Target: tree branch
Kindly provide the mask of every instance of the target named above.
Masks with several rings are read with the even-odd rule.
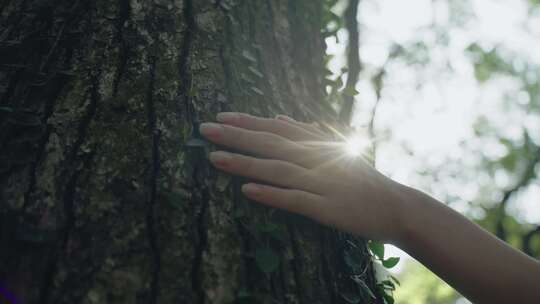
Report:
[[[357,16],[359,0],[349,0],[349,4],[344,13],[345,26],[349,34],[349,38],[347,54],[348,75],[347,79],[346,88],[350,88],[354,89],[359,77],[359,74],[361,70],[361,64],[359,56],[359,34]],[[339,114],[340,121],[345,125],[349,125],[351,121],[352,113],[354,102],[354,96],[351,94],[344,94],[343,99],[343,104]]]

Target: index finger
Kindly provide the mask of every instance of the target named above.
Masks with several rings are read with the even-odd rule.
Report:
[[[325,140],[325,138],[320,134],[296,124],[294,124],[283,119],[275,118],[268,118],[253,116],[245,113],[229,112],[222,112],[217,115],[218,122],[224,123],[230,125],[255,131],[262,131],[276,134],[293,141],[316,141]]]
[[[287,161],[291,162],[304,167],[309,166],[305,155],[312,155],[313,151],[302,145],[272,133],[250,130],[236,127],[224,124],[210,123],[204,123],[199,126],[201,134],[213,142],[222,145],[244,151],[253,153],[260,156]]]

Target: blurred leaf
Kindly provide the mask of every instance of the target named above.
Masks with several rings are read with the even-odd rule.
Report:
[[[345,95],[354,97],[355,96],[359,94],[359,92],[353,87],[347,87],[341,92]]]
[[[382,294],[385,304],[393,304],[395,300],[394,299],[392,296],[387,294],[383,292]]]
[[[383,260],[384,260],[384,245],[382,242],[371,240],[370,242],[369,240],[368,246],[371,251],[378,259]]]
[[[392,257],[382,261],[383,266],[386,268],[391,268],[395,266],[399,262],[400,258],[398,257]]]
[[[394,283],[392,281],[388,280],[385,280],[380,283],[384,288],[388,290],[392,290],[392,292],[396,288]]]
[[[393,276],[389,276],[391,280],[399,286],[401,285],[399,280],[395,277]]]

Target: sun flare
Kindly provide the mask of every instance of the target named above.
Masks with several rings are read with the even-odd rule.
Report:
[[[345,141],[344,148],[347,155],[353,157],[357,157],[362,155],[367,147],[367,142],[358,136],[352,136]]]

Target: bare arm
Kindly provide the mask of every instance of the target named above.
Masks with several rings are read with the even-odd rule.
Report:
[[[289,119],[267,119],[239,113],[218,114],[219,124],[201,124],[201,133],[215,143],[254,154],[262,158],[221,151],[211,153],[210,160],[217,168],[231,173],[249,177],[261,182],[245,184],[242,188],[244,194],[255,201],[308,216],[320,222],[355,234],[396,244],[428,267],[468,298],[478,303],[540,303],[540,263],[513,249],[461,215],[425,194],[392,181],[375,170],[360,159],[345,158],[341,145],[327,142],[324,134],[312,126]]]
[[[402,205],[409,210],[404,218],[403,225],[396,244],[421,262],[469,299],[475,303],[540,303],[540,263],[520,252],[512,248],[460,214],[425,194],[413,189],[402,187]]]

